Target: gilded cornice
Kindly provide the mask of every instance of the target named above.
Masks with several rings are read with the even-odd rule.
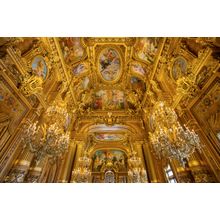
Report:
[[[60,75],[59,80],[62,80],[62,82],[65,78],[67,83],[69,86],[71,79],[71,77],[67,71],[62,55],[57,38],[48,38],[49,44],[53,52],[52,52],[54,57],[55,57],[56,64],[58,71]],[[73,99],[74,104],[76,104],[76,101],[75,96],[73,90],[74,89],[70,86],[69,88]]]

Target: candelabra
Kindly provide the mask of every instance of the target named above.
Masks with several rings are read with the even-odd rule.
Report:
[[[148,182],[147,179],[147,173],[145,169],[142,166],[141,158],[136,156],[136,152],[132,151],[130,158],[129,157],[128,162],[130,169],[128,171],[128,182],[133,183],[143,183]]]
[[[92,144],[93,146],[93,136],[91,135],[89,135],[87,139],[85,150],[83,156],[79,158],[78,163],[78,167],[75,169],[74,169],[72,173],[73,177],[73,182],[78,183],[87,183],[91,182],[91,169],[90,171],[91,160],[88,155],[88,149]]]
[[[202,146],[200,142],[199,136],[196,134],[194,130],[190,130],[186,126],[182,126],[178,121],[177,115],[173,109],[168,107],[162,102],[158,102],[155,106],[154,111],[152,115],[153,122],[155,128],[153,132],[149,132],[149,137],[156,155],[159,159],[163,158],[174,159],[178,160],[185,167],[185,159],[188,159],[190,156],[196,149],[201,150]]]
[[[78,163],[78,168],[74,169],[73,174],[72,172],[73,178],[73,182],[78,183],[89,183],[91,180],[91,172],[89,168],[91,163],[91,159],[88,156],[86,151],[84,155],[85,156],[80,157]]]

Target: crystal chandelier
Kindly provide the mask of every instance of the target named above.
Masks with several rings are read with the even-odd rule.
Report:
[[[200,142],[199,136],[193,130],[189,130],[185,125],[183,127],[178,121],[177,115],[172,108],[165,106],[164,102],[158,102],[155,106],[154,111],[152,115],[152,119],[154,124],[154,131],[149,133],[149,137],[153,147],[154,151],[159,159],[165,158],[178,160],[185,167],[185,160],[189,158],[190,156],[196,149],[201,150],[202,146]]]
[[[133,183],[144,183],[148,182],[147,179],[147,175],[146,171],[142,166],[141,158],[136,156],[136,152],[132,151],[130,158],[128,160],[129,167],[130,167],[128,171],[128,182]]]
[[[93,146],[93,136],[91,135],[89,135],[87,139],[85,150],[85,151],[82,157],[79,158],[78,163],[78,167],[75,169],[74,169],[72,173],[73,177],[73,182],[78,183],[87,183],[91,182],[91,169],[90,171],[91,160],[88,155],[88,149],[92,144]]]
[[[46,157],[51,161],[49,162],[54,162],[58,158],[62,156],[67,150],[69,145],[69,132],[66,131],[65,123],[68,116],[66,109],[55,105],[51,105],[45,113],[45,119],[43,124],[38,121],[30,124],[25,127],[23,135],[23,139],[24,147],[29,149],[33,153],[35,157],[35,161],[38,162]]]
[[[128,171],[128,182],[133,183],[143,183],[148,182],[147,173],[145,169],[143,168],[141,158],[136,156],[137,153],[134,150],[132,141],[130,136],[127,136],[126,141],[126,145],[130,145],[131,151],[131,152],[129,156],[128,163],[129,170]]]
[[[35,156],[35,161],[39,161],[47,156],[51,161],[55,161],[58,157],[62,156],[67,149],[68,149],[69,141],[69,134],[67,133],[63,133],[63,130],[59,128],[57,124],[53,124],[48,127],[46,124],[41,125],[37,125],[38,122],[34,122],[36,123],[31,124],[25,129],[24,134],[23,142],[25,143],[25,147],[27,147]]]
[[[83,155],[85,156],[80,157],[78,163],[78,168],[74,169],[73,174],[72,172],[73,176],[73,182],[78,183],[89,183],[91,180],[91,172],[89,168],[91,163],[91,159],[88,157],[87,152]]]

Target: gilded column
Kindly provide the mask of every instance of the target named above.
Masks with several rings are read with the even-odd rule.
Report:
[[[23,133],[24,125],[27,121],[32,122],[39,116],[39,112],[38,111],[41,111],[40,105],[39,108],[36,112],[36,110],[32,109],[25,117],[22,121],[19,126],[16,130],[13,135],[7,143],[6,142],[5,148],[7,149],[2,156],[2,158],[0,158],[0,181],[3,181],[10,171],[15,163],[15,162],[21,153],[22,152],[23,152],[22,148],[24,143],[22,143],[22,137],[21,137]]]
[[[76,150],[76,142],[74,141],[70,144],[69,149],[67,153],[65,158],[64,159],[61,169],[61,174],[60,174],[58,182],[62,182],[65,183],[69,182],[70,176],[71,176],[72,166],[74,158],[74,157]]]
[[[17,160],[15,162],[13,167],[8,175],[6,176],[5,181],[6,182],[24,182],[25,178],[28,173],[31,163],[31,162],[33,158],[33,154],[28,151],[28,149],[24,149],[21,153]]]
[[[39,180],[42,172],[43,163],[43,159],[42,161],[40,161],[37,165],[36,162],[32,162],[31,166],[30,166],[28,174],[25,179],[25,182],[29,183],[33,183],[40,182]]]
[[[172,160],[170,163],[172,170],[177,180],[177,182],[182,183],[190,183],[194,182],[194,179],[189,168],[187,164],[186,165],[184,168],[177,160]]]
[[[145,141],[143,149],[144,150],[144,154],[146,159],[146,164],[148,169],[147,170],[150,181],[150,182],[154,183],[159,182],[157,178],[156,172],[152,156],[152,154],[149,148],[150,147]]]
[[[137,142],[136,140],[135,144],[134,142],[135,148],[139,157],[141,158],[144,169],[146,169],[146,166],[144,157],[142,149],[142,142]]]
[[[197,183],[204,182],[217,182],[217,181],[214,176],[209,170],[205,162],[203,161],[202,160],[198,152],[195,152],[190,158],[190,159],[188,163],[190,169],[195,182]]]
[[[209,132],[207,132],[207,126],[205,125],[201,126],[198,121],[197,119],[191,111],[186,111],[183,115],[182,119],[186,124],[188,126],[192,128],[196,131],[200,138],[201,142],[204,146],[201,152],[196,151],[190,158],[188,162],[189,168],[195,182],[219,182],[220,180],[219,169],[220,169],[218,155],[214,148],[215,145],[209,137]]]
[[[82,156],[82,152],[85,144],[84,142],[77,142],[76,145],[76,151],[75,155],[76,155],[74,160],[73,163],[72,171],[73,173],[73,170],[77,168],[78,164],[78,161],[81,156]],[[71,175],[71,182],[72,182],[74,181],[72,173],[71,173],[72,177]]]

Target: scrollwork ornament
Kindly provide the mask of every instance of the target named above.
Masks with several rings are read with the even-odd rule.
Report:
[[[35,75],[31,75],[33,76],[26,75],[23,79],[21,85],[20,90],[24,95],[28,97],[34,94],[34,95],[41,94],[43,89],[43,81],[42,77],[37,76]]]

